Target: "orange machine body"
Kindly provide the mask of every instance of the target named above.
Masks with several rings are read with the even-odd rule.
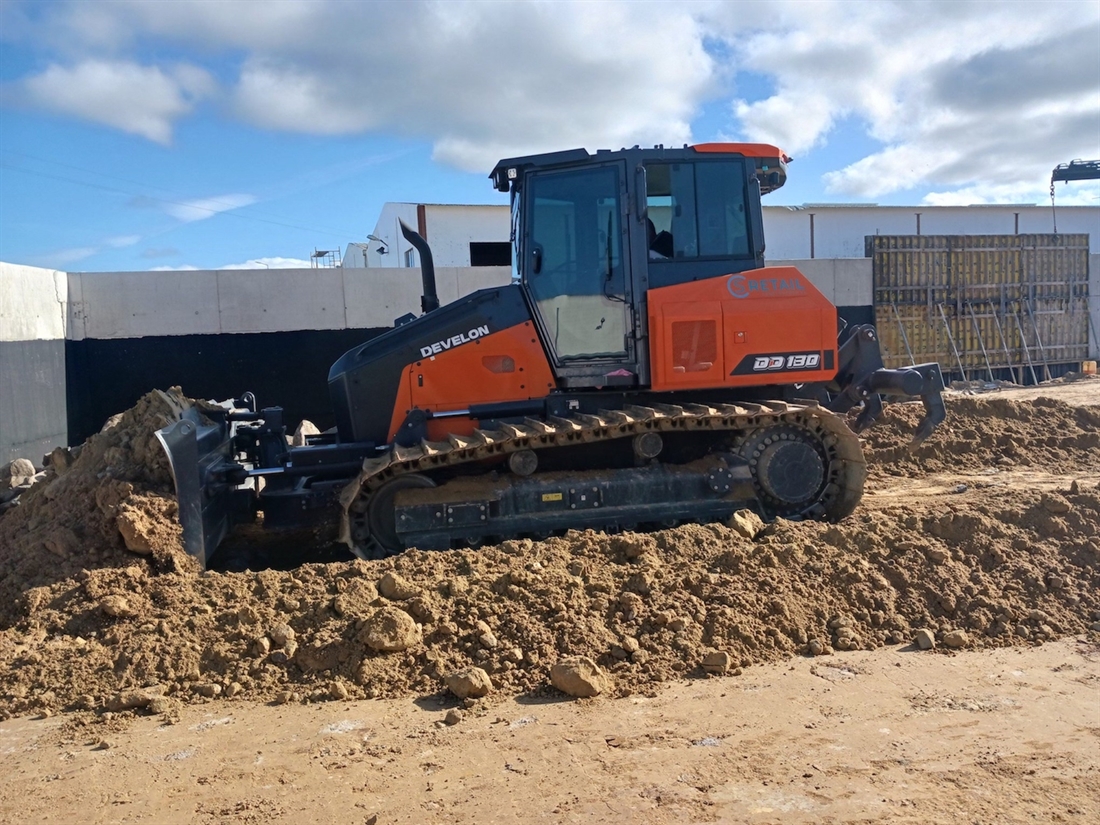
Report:
[[[789,384],[832,380],[836,376],[837,314],[835,307],[795,267],[770,267],[649,290],[648,299],[652,392],[759,386],[763,384]]]
[[[467,435],[477,426],[476,420],[467,415],[447,415],[466,410],[472,405],[525,400],[545,397],[555,386],[554,376],[532,322],[526,321],[418,360],[408,366],[401,381],[388,435],[392,441],[408,412],[417,407],[440,417],[430,419],[427,424],[428,438],[434,440],[444,439],[448,434]]]
[[[668,392],[831,381],[836,375],[837,315],[835,307],[795,267],[771,267],[653,289],[648,294],[651,382],[649,392]],[[467,412],[471,406],[543,398],[556,387],[554,374],[533,322],[529,320],[416,360],[404,369],[388,431],[392,441],[410,410],[423,409],[433,416],[427,423],[428,439],[439,440],[450,434],[468,435],[479,423]]]

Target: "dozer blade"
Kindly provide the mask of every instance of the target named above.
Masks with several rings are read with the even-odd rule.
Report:
[[[180,420],[157,431],[156,435],[168,457],[176,490],[184,549],[198,560],[205,570],[215,550],[227,534],[232,523],[232,486],[220,481],[218,470],[229,462],[231,453],[228,423],[205,420],[198,410],[192,407],[181,414]]]

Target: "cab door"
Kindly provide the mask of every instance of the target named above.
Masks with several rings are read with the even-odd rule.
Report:
[[[578,168],[529,172],[523,190],[526,199],[522,279],[544,343],[562,387],[636,385],[637,375],[631,302],[624,215],[624,165],[619,162]]]

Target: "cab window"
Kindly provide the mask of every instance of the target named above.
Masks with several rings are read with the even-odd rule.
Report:
[[[650,262],[694,259],[748,257],[750,253],[749,230],[747,219],[744,165],[738,161],[710,161],[694,163],[660,163],[646,164],[647,239]]]
[[[626,354],[626,305],[618,170],[613,165],[587,169],[534,174],[527,185],[530,207],[526,275],[526,283],[558,359],[619,357]]]

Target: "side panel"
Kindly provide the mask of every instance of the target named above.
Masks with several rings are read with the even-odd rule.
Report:
[[[451,347],[418,360],[408,367],[390,425],[389,439],[393,438],[409,410],[414,407],[435,413],[444,413],[467,409],[472,405],[526,400],[545,397],[555,384],[548,360],[537,337],[533,323],[529,320],[503,330]],[[430,438],[443,438],[447,433],[468,434],[475,424],[468,417],[449,417],[430,420],[428,428]]]
[[[650,290],[648,300],[653,391],[664,391],[827,381],[835,376],[837,341],[837,315],[835,307],[794,267],[771,267]]]
[[[334,415],[341,440],[346,442],[369,441],[384,443],[392,432],[391,421],[398,412],[408,408],[406,387],[409,365],[426,358],[458,350],[474,341],[532,320],[519,286],[510,285],[478,291],[394,329],[346,353],[331,367],[328,380]]]

